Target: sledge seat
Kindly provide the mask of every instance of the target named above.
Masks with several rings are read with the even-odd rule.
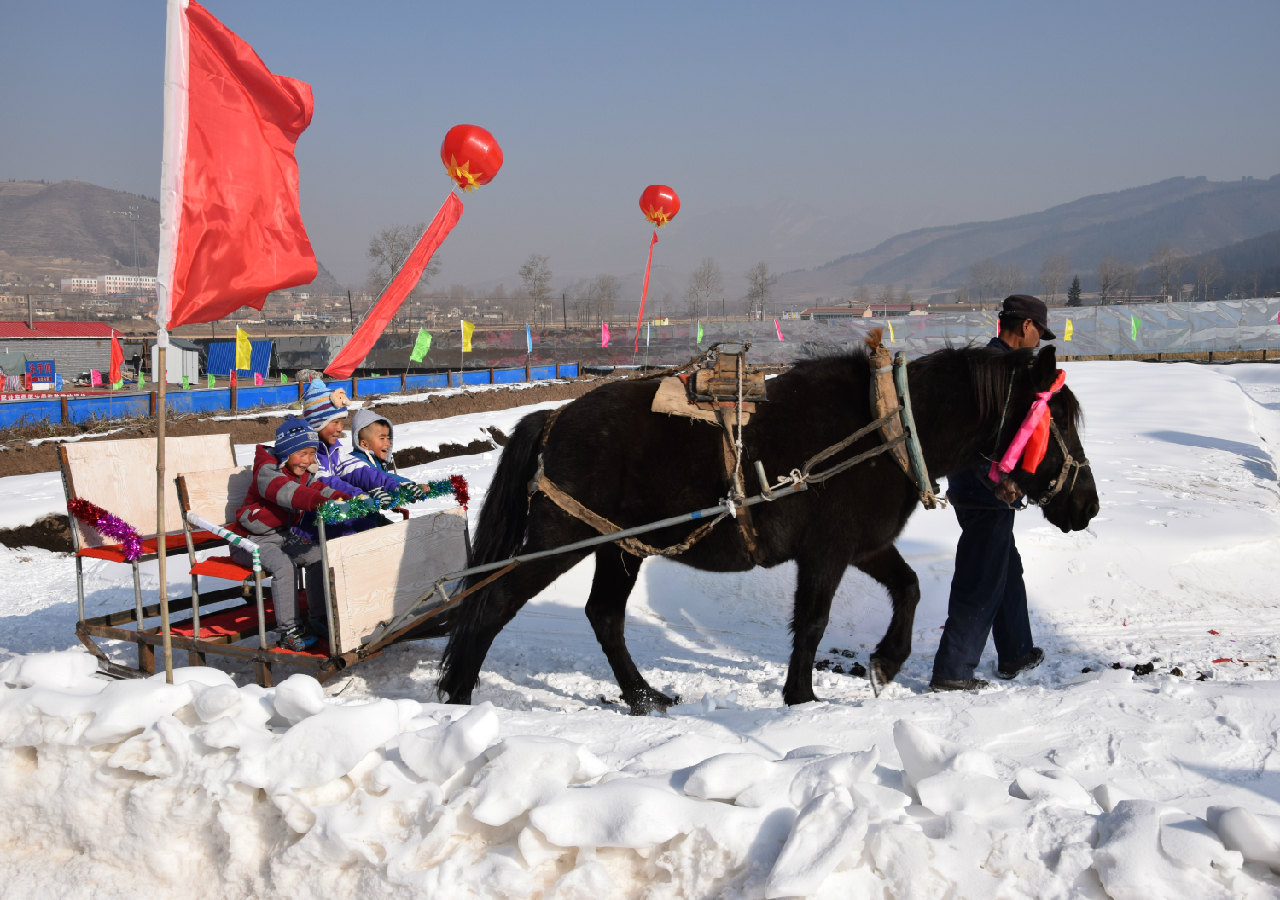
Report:
[[[184,528],[176,491],[171,481],[165,485],[164,535],[157,535],[157,492],[156,488],[157,440],[153,438],[128,439],[63,443],[57,448],[66,501],[84,500],[136,529],[143,546],[139,559],[127,560],[123,546],[117,539],[101,534],[90,524],[68,514],[76,572],[78,630],[92,651],[106,661],[106,656],[86,639],[84,565],[85,558],[125,564],[131,567],[134,592],[133,626],[141,632],[147,619],[159,615],[158,605],[144,607],[140,579],[140,564],[182,552],[190,542],[202,546],[214,545],[213,535],[200,531],[188,535]],[[235,464],[234,446],[229,434],[165,438],[166,465],[194,469],[227,467]],[[139,643],[139,669],[150,671],[151,649]]]

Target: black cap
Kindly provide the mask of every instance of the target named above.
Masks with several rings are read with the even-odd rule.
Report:
[[[1047,317],[1047,306],[1043,301],[1033,296],[1025,294],[1014,294],[1005,298],[1000,316],[1016,319],[1030,319],[1040,328],[1043,340],[1054,340],[1057,336],[1048,328]]]

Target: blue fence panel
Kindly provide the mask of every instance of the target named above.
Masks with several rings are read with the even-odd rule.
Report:
[[[496,384],[503,383],[516,383],[525,381],[525,368],[520,368],[516,369],[494,369],[492,383]]]
[[[451,386],[466,385],[490,384],[489,370],[478,370],[449,373]]]
[[[8,428],[20,425],[32,425],[47,421],[53,423],[61,423],[61,405],[59,400],[34,400],[30,401],[6,401],[0,404],[0,428]]]
[[[105,420],[144,417],[150,415],[150,403],[148,394],[78,398],[68,398],[67,403],[69,420],[74,423],[89,421],[96,418]]]
[[[263,406],[283,406],[297,401],[297,385],[273,385],[258,387],[239,387],[237,393],[237,409],[242,410],[252,409]]]
[[[557,377],[564,378],[573,378],[579,376],[579,365],[575,363],[573,364],[561,364],[556,366],[557,373]]]
[[[529,373],[530,380],[549,380],[557,378],[555,365],[546,365],[544,366],[532,366]]]
[[[405,380],[406,390],[414,391],[437,388],[443,388],[448,386],[448,375],[443,373],[420,375],[408,375]]]
[[[352,394],[352,383],[351,379],[340,381],[326,379],[325,382],[330,391],[336,390],[340,388],[344,390],[350,398]]]
[[[382,376],[380,377],[369,377],[358,379],[359,396],[364,397],[377,394],[385,394],[396,393],[401,390],[401,380],[399,376]]]

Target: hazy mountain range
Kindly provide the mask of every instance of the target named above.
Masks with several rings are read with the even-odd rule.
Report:
[[[1110,256],[1140,268],[1158,246],[1167,245],[1190,255],[1231,256],[1237,267],[1276,267],[1274,252],[1280,227],[1280,177],[1214,183],[1202,177],[1176,178],[1122,191],[1091,196],[1034,213],[1004,219],[908,231],[858,253],[866,225],[852,217],[815,216],[796,204],[782,202],[766,209],[713,211],[700,215],[697,230],[708,239],[682,261],[691,269],[703,257],[717,258],[716,247],[755,246],[777,277],[774,298],[796,305],[849,299],[861,284],[876,289],[890,283],[919,299],[967,285],[972,265],[990,259],[1002,267],[1017,267],[1026,278],[1025,290],[1037,291],[1037,275],[1048,256],[1062,253],[1085,284],[1095,279],[1100,262]],[[52,183],[0,182],[0,282],[36,285],[75,275],[156,271],[160,206],[154,199],[75,181]],[[688,274],[676,266],[649,287],[651,300],[667,295],[679,310]],[[320,276],[311,289],[322,294],[345,290],[320,263]],[[639,297],[639,272],[619,273],[625,297]],[[811,269],[795,269],[798,259],[831,258],[830,262]],[[731,307],[739,273],[723,272]],[[554,290],[580,277],[557,270]]]

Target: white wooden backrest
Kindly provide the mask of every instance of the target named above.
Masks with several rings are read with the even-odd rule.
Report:
[[[178,495],[184,511],[193,511],[203,518],[218,525],[225,525],[233,522],[237,511],[243,503],[253,478],[253,466],[246,465],[227,469],[220,469],[197,472],[184,472],[178,476]]]
[[[69,442],[59,448],[67,499],[81,498],[128,523],[144,537],[155,537],[157,516],[156,463],[157,440],[152,438]],[[165,448],[166,471],[172,473],[235,467],[234,447],[229,434],[166,437]],[[180,532],[182,519],[173,474],[165,474],[165,529],[167,533]],[[72,516],[70,520],[78,538],[78,546],[93,547],[115,542],[114,538],[103,538],[97,531]]]
[[[361,639],[372,633],[375,627],[407,609],[428,593],[437,577],[466,568],[466,512],[458,507],[327,541],[334,606],[335,655],[357,649],[361,646]]]

